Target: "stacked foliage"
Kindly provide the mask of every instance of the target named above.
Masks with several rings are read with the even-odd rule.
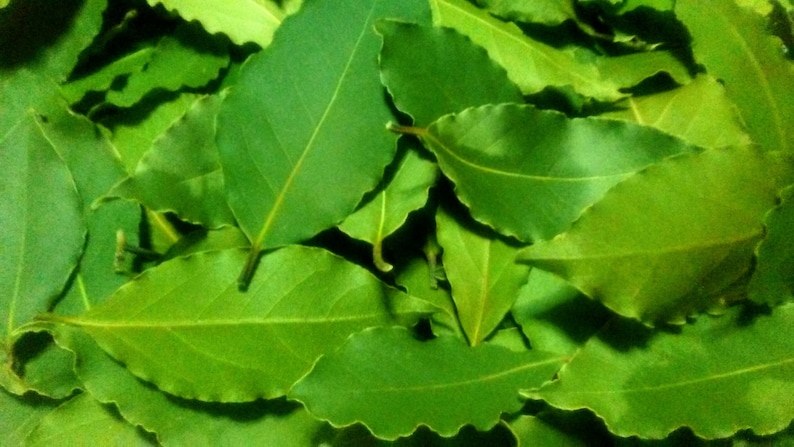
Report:
[[[794,303],[794,68],[786,50],[794,43],[792,6],[786,1],[680,0],[554,0],[521,2],[445,0],[186,1],[0,1],[0,194],[0,385],[0,433],[3,445],[161,444],[180,445],[654,445],[658,444],[749,445],[794,441]]]

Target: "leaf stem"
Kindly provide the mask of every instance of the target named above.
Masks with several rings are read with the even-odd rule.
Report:
[[[426,136],[428,132],[426,128],[417,127],[413,126],[404,126],[389,122],[387,125],[387,129],[392,132],[400,134],[404,134],[413,135],[418,137],[422,137]]]
[[[261,254],[261,248],[254,246],[250,250],[243,269],[237,281],[238,285],[238,290],[242,291],[246,291],[251,281]]]

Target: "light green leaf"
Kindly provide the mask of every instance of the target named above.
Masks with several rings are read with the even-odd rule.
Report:
[[[345,426],[360,422],[377,437],[391,440],[412,434],[419,425],[424,425],[443,436],[453,436],[463,425],[470,424],[482,432],[498,424],[500,414],[519,411],[523,403],[517,398],[517,390],[523,387],[537,387],[551,378],[563,362],[562,358],[540,352],[515,352],[499,346],[485,344],[472,348],[453,337],[442,337],[426,342],[417,341],[408,331],[401,328],[376,328],[354,335],[337,351],[318,360],[311,372],[296,383],[288,397],[303,402],[312,414],[337,426]]]
[[[285,411],[284,405],[263,401],[247,404],[235,404],[213,405],[180,399],[162,392],[135,377],[125,367],[108,356],[85,332],[70,326],[58,325],[52,328],[58,343],[75,353],[77,360],[75,364],[76,372],[87,389],[99,402],[116,404],[126,420],[156,434],[159,442],[166,446],[205,445],[275,445],[289,447],[302,447],[310,444],[325,425],[304,411]]]
[[[436,278],[432,267],[424,259],[414,258],[407,265],[402,267],[396,274],[395,283],[406,290],[410,295],[431,303],[438,310],[429,318],[434,335],[453,335],[463,339],[465,338],[457,316],[454,302],[448,289],[441,286]]]
[[[529,271],[529,267],[513,262],[518,249],[509,245],[484,228],[462,220],[463,216],[454,216],[440,208],[436,215],[437,235],[439,244],[443,247],[443,258],[444,269],[452,290],[452,295],[462,327],[471,345],[478,345],[496,329],[509,311],[516,299],[521,286],[526,282]]]
[[[57,403],[46,401],[31,402],[31,400],[10,394],[3,389],[0,389],[0,445],[7,446],[17,446],[24,445],[24,440],[33,429],[38,425],[39,421],[56,408]]]
[[[788,186],[781,194],[782,201],[779,206],[769,212],[765,217],[766,233],[765,238],[756,249],[757,262],[748,289],[749,298],[760,303],[775,304],[794,300],[794,241],[791,236],[794,232],[794,187]]]
[[[768,209],[774,206],[777,190],[794,180],[792,160],[775,153],[767,155],[753,148],[725,148],[669,158],[624,181],[608,192],[604,198],[584,213],[569,231],[551,240],[528,247],[519,255],[519,259],[562,276],[588,296],[601,301],[619,314],[649,323],[662,321],[682,323],[687,316],[700,311],[722,307],[725,303],[719,293],[744,275],[751,266],[753,249],[763,235],[761,220]]]
[[[40,329],[34,329],[30,332],[26,332],[17,342],[15,350],[22,358],[17,360],[17,369],[27,391],[32,391],[39,395],[54,399],[63,399],[70,396],[76,390],[82,389],[82,385],[78,380],[73,370],[74,358],[72,353],[61,348],[54,343],[49,335],[43,332],[34,333]]]
[[[161,4],[168,10],[175,11],[187,21],[197,20],[210,33],[225,33],[235,44],[242,45],[249,42],[257,43],[262,47],[267,47],[271,42],[275,31],[280,25],[286,14],[278,6],[276,2],[269,0],[234,0],[207,2],[200,0],[146,0],[151,6]]]
[[[425,143],[435,154],[442,172],[455,183],[456,195],[469,207],[474,218],[493,227],[501,233],[527,241],[548,239],[565,230],[579,215],[583,209],[595,202],[610,188],[635,172],[670,155],[696,150],[680,140],[647,127],[624,122],[591,118],[570,119],[559,113],[539,110],[529,106],[507,104],[469,109],[458,114],[446,116],[433,123],[427,130],[420,129],[418,133]]]
[[[389,271],[393,268],[385,259],[382,253],[382,241],[404,224],[410,213],[423,207],[427,202],[430,188],[434,185],[438,176],[437,166],[418,152],[417,148],[408,147],[399,160],[394,175],[385,187],[370,200],[348,217],[339,225],[339,229],[354,238],[363,240],[373,244],[373,259],[376,267],[383,271]]]
[[[583,447],[587,444],[570,433],[562,430],[536,417],[523,415],[507,424],[517,440],[517,447],[547,446],[564,447]]]
[[[669,91],[645,96],[633,96],[617,104],[622,110],[605,113],[601,117],[620,119],[654,127],[683,139],[697,146],[714,148],[735,145],[748,145],[750,141],[735,106],[726,96],[724,87],[712,77],[707,75],[699,75],[691,83]]]
[[[97,92],[103,92],[110,89],[111,85],[118,77],[140,71],[151,59],[153,54],[155,53],[156,47],[147,46],[124,56],[108,64],[101,67],[95,72],[75,80],[70,81],[61,87],[61,91],[65,98],[71,103],[75,103],[81,100],[85,94],[92,91]]]
[[[171,260],[149,270],[81,317],[53,319],[82,327],[109,353],[126,364],[130,371],[171,394],[208,401],[239,402],[281,396],[299,378],[308,371],[316,358],[340,345],[349,334],[370,327],[393,323],[404,318],[408,324],[433,310],[427,305],[423,311],[409,310],[415,301],[404,295],[387,297],[386,286],[365,270],[320,249],[291,246],[264,256],[261,261],[262,274],[256,276],[247,293],[237,291],[232,273],[244,260],[246,251],[237,249],[203,253]]]
[[[79,2],[60,2],[53,4],[41,5],[33,11],[32,6],[39,5],[23,1],[16,1],[8,7],[0,10],[0,57],[0,78],[15,74],[12,72],[22,66],[58,82],[65,81],[76,64],[82,51],[89,46],[102,27],[102,16],[107,6],[107,0],[86,0]]]
[[[126,422],[111,410],[95,400],[88,394],[83,393],[65,402],[42,418],[39,423],[26,438],[24,445],[29,446],[78,445],[112,445],[137,446],[154,445],[153,441],[146,438],[132,425]]]
[[[391,21],[377,22],[376,30],[383,36],[383,47],[380,55],[381,77],[399,109],[413,117],[416,125],[428,125],[443,115],[461,111],[469,107],[495,103],[524,102],[520,90],[510,82],[504,69],[494,63],[483,49],[453,30]]]
[[[693,50],[696,60],[704,65],[709,73],[724,82],[728,95],[737,105],[753,140],[767,150],[794,150],[794,92],[791,87],[794,82],[794,64],[783,55],[780,40],[767,34],[765,19],[751,11],[739,7],[734,1],[712,0],[679,0],[675,7],[676,16],[686,25],[693,39]]]
[[[231,248],[247,248],[249,245],[249,241],[239,228],[232,226],[227,226],[214,230],[208,230],[202,229],[191,232],[181,238],[174,244],[169,249],[163,256],[166,259],[202,252],[223,250]]]
[[[477,2],[482,8],[486,9],[492,14],[505,19],[518,22],[543,24],[549,26],[557,26],[568,20],[578,21],[575,8],[575,0],[526,0],[522,1],[510,0],[477,0]]]
[[[0,226],[3,230],[0,234],[0,266],[0,290],[4,291],[0,304],[0,330],[4,344],[11,343],[15,336],[14,331],[32,319],[37,313],[45,311],[54,297],[58,295],[76,266],[84,245],[85,231],[82,203],[70,172],[42,130],[43,117],[38,117],[31,111],[20,116],[17,124],[0,137],[0,165],[7,171],[0,179]]]
[[[132,72],[122,90],[109,90],[105,99],[110,103],[120,107],[129,107],[137,103],[148,93],[156,89],[162,89],[168,91],[176,91],[184,87],[195,88],[202,87],[217,77],[222,69],[229,64],[228,50],[223,43],[206,35],[201,29],[194,25],[182,24],[171,34],[165,36],[159,41],[150,58],[141,71]]]
[[[215,119],[221,103],[221,98],[215,94],[197,100],[182,118],[154,143],[138,164],[134,176],[117,185],[108,195],[138,200],[151,209],[159,212],[174,211],[182,220],[214,228],[234,224],[234,219],[226,203],[220,164],[214,140],[215,132]]]
[[[721,318],[702,316],[693,324],[682,327],[680,333],[658,332],[654,334],[626,320],[616,320],[590,341],[559,373],[559,379],[538,391],[523,393],[530,398],[540,398],[561,409],[589,408],[605,421],[610,431],[619,436],[661,439],[679,427],[690,427],[696,435],[708,439],[729,437],[739,430],[750,429],[757,434],[770,434],[784,429],[794,418],[794,382],[790,381],[794,373],[794,305],[787,305],[775,309],[772,315],[747,316],[747,311],[738,306]]]
[[[557,276],[539,269],[534,269],[530,272],[528,280],[522,288],[512,309],[513,318],[521,327],[533,349],[569,355],[573,354],[595,333],[605,324],[612,314],[599,303],[588,299],[572,286]]]
[[[373,30],[375,20],[385,17],[422,19],[427,6],[420,0],[396,3],[385,0],[349,0],[342,2],[320,2],[307,4],[281,28],[278,39],[269,49],[251,57],[243,68],[237,83],[224,100],[218,119],[217,141],[229,204],[240,226],[252,242],[252,249],[240,281],[243,288],[253,273],[256,259],[262,250],[299,242],[339,223],[354,210],[364,194],[376,186],[385,167],[395,155],[395,139],[383,127],[393,116],[379,81],[377,61],[380,40]]]

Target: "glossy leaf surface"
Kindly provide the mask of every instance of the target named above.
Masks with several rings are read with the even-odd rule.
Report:
[[[756,249],[756,269],[749,285],[748,295],[754,302],[773,304],[794,300],[794,241],[791,237],[794,231],[794,187],[789,186],[781,192],[782,201],[779,206],[769,212],[765,218],[766,234],[765,238]]]
[[[467,108],[492,103],[520,103],[524,101],[520,91],[508,78],[504,69],[490,60],[487,53],[464,36],[451,29],[425,26],[393,21],[380,21],[376,26],[384,41],[380,56],[381,74],[382,79],[400,110],[412,116],[416,125],[428,125],[445,114],[459,112]]]
[[[693,52],[698,62],[704,64],[710,74],[724,81],[729,97],[737,104],[753,141],[768,150],[791,150],[794,146],[794,123],[791,119],[794,114],[794,90],[790,87],[794,81],[794,66],[782,52],[779,39],[770,36],[764,31],[767,25],[762,17],[739,6],[734,1],[708,0],[687,0],[676,2],[675,14],[687,27],[693,39]]]
[[[637,435],[643,438],[661,439],[679,427],[690,427],[696,435],[709,439],[728,437],[740,430],[750,428],[757,434],[770,434],[784,429],[794,418],[794,384],[790,379],[794,373],[793,341],[794,337],[794,305],[778,307],[771,315],[742,316],[742,307],[736,307],[723,317],[702,316],[693,324],[684,326],[679,333],[650,333],[626,320],[616,320],[595,337],[561,370],[558,380],[536,392],[526,393],[530,397],[543,399],[556,407],[565,409],[590,408],[605,421],[611,432],[624,437]]]
[[[241,281],[245,283],[260,250],[298,242],[339,223],[353,210],[366,192],[373,189],[395,152],[395,137],[383,128],[393,115],[383,96],[378,74],[377,57],[381,39],[372,31],[375,20],[385,17],[422,19],[421,8],[381,0],[349,1],[339,4],[320,2],[307,4],[280,29],[281,39],[265,51],[252,57],[244,67],[235,87],[224,100],[218,119],[217,141],[229,203],[240,226],[252,242],[252,253]],[[322,190],[331,194],[316,194]]]
[[[618,104],[623,110],[606,113],[600,116],[635,122],[639,124],[655,127],[700,147],[718,147],[749,144],[750,140],[735,106],[726,95],[724,87],[715,79],[706,75],[701,75],[688,84],[669,91],[645,96],[635,96],[622,101]]]
[[[107,300],[82,316],[64,321],[79,326],[136,375],[175,395],[209,401],[241,402],[280,396],[307,371],[318,356],[335,348],[350,334],[368,327],[395,323],[395,318],[415,319],[423,315],[418,311],[402,309],[408,298],[387,299],[384,285],[366,271],[323,250],[294,246],[266,255],[261,262],[262,274],[256,276],[247,293],[237,291],[231,271],[237,270],[245,257],[243,249],[202,253],[165,262],[123,287]]]
[[[309,374],[300,380],[291,390],[289,397],[303,402],[311,413],[340,427],[360,422],[378,437],[391,440],[411,434],[421,425],[426,425],[443,436],[453,436],[463,425],[470,424],[480,430],[491,429],[498,421],[500,413],[516,411],[522,406],[516,391],[523,387],[538,387],[552,376],[563,361],[560,357],[540,352],[514,352],[504,348],[487,344],[472,348],[451,337],[442,337],[426,342],[417,341],[407,330],[399,328],[379,328],[355,334],[339,350],[320,359]],[[478,405],[469,405],[474,400]]]
[[[582,215],[569,231],[553,239],[524,249],[519,258],[537,267],[551,271],[563,277],[589,296],[599,300],[618,313],[649,323],[663,321],[682,323],[687,315],[725,304],[719,295],[722,290],[745,274],[750,267],[753,250],[763,234],[762,219],[766,211],[774,205],[777,190],[794,180],[791,159],[778,153],[766,155],[753,148],[726,148],[672,157],[647,169],[616,186],[600,201]]]
[[[221,102],[220,96],[208,96],[196,101],[182,118],[177,122],[162,136],[155,141],[153,146],[140,161],[133,176],[116,186],[110,194],[139,200],[153,210],[162,212],[173,211],[183,220],[212,227],[234,224],[234,218],[226,203],[222,172],[214,139],[215,133],[215,121]]]
[[[522,285],[526,282],[529,269],[526,265],[516,264],[514,260],[517,250],[487,231],[487,228],[480,227],[468,222],[460,222],[443,210],[439,210],[436,215],[437,235],[439,243],[443,249],[443,262],[446,275],[451,287],[452,295],[463,330],[472,346],[479,344],[493,332],[502,321],[517,298]]]
[[[533,107],[507,104],[469,109],[460,113],[443,117],[419,135],[437,157],[442,173],[455,183],[456,194],[470,209],[476,219],[495,228],[500,232],[527,241],[548,239],[565,230],[579,215],[583,209],[595,202],[610,188],[639,170],[668,156],[694,150],[683,142],[650,128],[629,123],[596,119],[570,119],[559,113],[538,110]]]

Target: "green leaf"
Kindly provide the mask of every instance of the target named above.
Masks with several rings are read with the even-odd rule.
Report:
[[[0,329],[4,344],[13,341],[15,329],[28,322],[38,313],[46,310],[54,297],[59,294],[77,263],[83,248],[85,233],[82,204],[70,171],[42,130],[41,118],[31,111],[20,116],[17,124],[0,137],[0,165],[7,171],[0,179],[0,194],[4,198],[0,204],[0,247],[4,247],[0,253],[0,287],[4,297],[0,300]]]
[[[794,382],[790,381],[794,373],[794,305],[778,307],[771,315],[748,316],[739,306],[720,318],[702,316],[693,324],[682,327],[680,333],[660,332],[652,334],[627,320],[616,320],[588,343],[559,373],[559,379],[538,391],[524,393],[531,398],[541,398],[558,408],[569,409],[589,408],[605,421],[610,431],[618,436],[662,439],[678,427],[690,427],[696,435],[707,439],[724,438],[746,428],[763,435],[783,430],[794,418]]]
[[[570,119],[556,112],[538,110],[530,106],[506,104],[469,109],[458,114],[443,117],[418,134],[435,154],[442,172],[455,183],[456,195],[469,207],[474,218],[493,227],[501,233],[526,241],[548,239],[565,230],[579,215],[583,209],[595,202],[610,188],[635,172],[668,156],[695,150],[681,141],[651,128],[624,122],[591,118]]]
[[[478,345],[496,329],[509,311],[516,299],[521,286],[526,282],[529,271],[529,267],[513,262],[518,249],[509,245],[484,228],[462,220],[461,216],[452,216],[441,208],[436,215],[437,235],[439,244],[443,247],[443,259],[444,269],[452,290],[452,295],[462,327],[471,345]]]
[[[177,398],[162,392],[139,380],[122,365],[111,358],[84,332],[76,328],[57,324],[52,330],[58,343],[76,354],[76,372],[87,389],[99,402],[116,404],[126,420],[156,434],[158,439],[164,446],[203,445],[241,445],[252,444],[302,447],[308,445],[325,424],[314,419],[306,411],[293,411],[287,415],[278,404],[267,403],[209,405]]]
[[[385,167],[395,155],[395,140],[383,127],[393,116],[379,81],[377,61],[380,40],[373,30],[374,21],[382,17],[421,18],[426,7],[418,0],[410,4],[378,0],[356,1],[320,2],[307,4],[281,28],[278,40],[265,51],[251,57],[243,68],[236,85],[223,102],[218,119],[217,141],[229,204],[240,226],[252,242],[252,251],[240,280],[243,287],[253,273],[256,258],[262,250],[299,242],[337,224],[353,211],[365,193],[375,187]]]
[[[523,98],[518,88],[510,82],[504,69],[494,63],[483,49],[453,30],[391,21],[379,21],[375,28],[383,37],[383,47],[380,55],[381,77],[399,109],[413,117],[416,125],[427,125],[445,114],[458,112],[470,107],[494,103],[523,102]]]
[[[723,86],[712,77],[707,75],[699,75],[690,83],[672,90],[645,96],[634,96],[617,103],[622,110],[605,113],[599,116],[609,118],[620,119],[654,127],[671,134],[700,147],[717,147],[747,145],[750,141],[743,124],[734,105],[727,97]]]
[[[774,205],[777,191],[794,180],[792,160],[777,153],[767,155],[753,148],[710,149],[699,154],[685,154],[667,159],[624,181],[608,192],[602,200],[586,211],[567,233],[524,249],[518,259],[562,276],[587,295],[601,301],[619,314],[649,323],[663,321],[679,323],[693,313],[723,306],[725,301],[719,293],[743,276],[751,266],[753,249],[763,234],[761,221],[766,211]]]
[[[568,355],[572,355],[595,333],[603,326],[612,315],[601,304],[586,298],[575,288],[557,276],[539,269],[532,269],[526,283],[522,288],[512,309],[513,318],[520,326],[534,349]]]
[[[528,0],[524,1],[506,0],[477,0],[477,2],[482,8],[486,9],[492,14],[505,19],[518,22],[543,24],[549,26],[557,26],[569,20],[577,20],[575,0]]]
[[[709,73],[724,82],[728,95],[738,106],[752,139],[767,150],[794,150],[794,123],[791,119],[794,114],[794,90],[790,87],[794,81],[794,65],[782,53],[780,40],[767,34],[765,20],[751,11],[739,7],[734,1],[712,0],[683,0],[676,2],[675,14],[687,27],[693,39],[693,50],[696,60],[704,65]]]
[[[212,39],[199,28],[193,25],[184,24],[179,26],[173,34],[164,36],[158,43],[154,51],[142,71],[134,72],[130,75],[124,88],[119,91],[113,90],[107,91],[106,100],[110,103],[120,107],[129,107],[137,103],[148,93],[156,89],[162,89],[168,91],[177,91],[184,87],[195,88],[201,87],[218,77],[220,71],[229,64],[229,56],[225,45],[216,39]]]
[[[39,421],[56,408],[57,403],[47,400],[37,400],[13,395],[7,392],[3,389],[0,389],[0,444],[7,446],[17,446],[24,445],[24,441],[30,432],[35,428]]]
[[[39,423],[26,438],[24,446],[80,445],[94,444],[99,445],[117,445],[132,446],[153,445],[152,441],[144,437],[141,432],[118,416],[110,409],[102,405],[87,394],[81,394],[65,402],[42,418]]]
[[[168,10],[175,11],[187,21],[197,20],[210,33],[225,33],[235,44],[242,45],[248,42],[258,43],[261,47],[267,47],[271,42],[275,31],[280,25],[286,14],[280,9],[275,1],[267,0],[232,0],[221,2],[210,3],[194,0],[146,0],[151,6],[161,4]]]
[[[113,83],[118,77],[140,71],[151,59],[156,50],[156,47],[147,46],[125,55],[108,64],[101,67],[95,72],[75,80],[72,80],[61,87],[62,93],[67,100],[71,103],[75,103],[79,101],[89,92],[103,92],[110,89]]]
[[[18,369],[22,378],[26,389],[42,396],[46,396],[53,399],[63,399],[73,394],[75,390],[82,389],[82,385],[78,380],[73,370],[74,358],[72,353],[61,348],[54,343],[51,336],[43,332],[35,333],[36,329],[20,337],[15,347],[15,351],[21,358],[16,359],[19,365]]]
[[[107,0],[85,0],[78,2],[60,2],[53,4],[42,1],[16,1],[8,7],[0,10],[0,27],[3,31],[0,35],[0,79],[23,66],[58,82],[65,81],[76,64],[82,51],[89,46],[102,27],[102,16],[107,6]]]
[[[521,416],[507,424],[517,440],[517,447],[526,447],[538,445],[562,447],[578,447],[587,445],[581,440],[571,434],[536,417],[530,416]]]
[[[408,147],[398,161],[395,174],[388,184],[370,200],[348,217],[339,225],[339,229],[354,238],[363,240],[373,245],[373,257],[376,267],[383,271],[390,271],[393,267],[383,258],[381,242],[404,224],[410,213],[423,207],[427,202],[430,188],[434,185],[438,176],[437,165],[420,154],[416,148]]]
[[[289,397],[303,402],[312,414],[337,426],[345,426],[361,422],[377,437],[391,440],[411,434],[422,424],[443,436],[453,436],[463,425],[470,424],[482,432],[497,425],[501,413],[517,412],[523,406],[517,395],[521,387],[538,387],[556,372],[563,360],[559,357],[540,352],[515,352],[499,346],[485,344],[472,348],[453,337],[442,337],[426,342],[419,341],[403,328],[376,328],[354,335],[337,351],[318,360],[313,369],[292,388]]]
[[[209,401],[239,402],[280,396],[309,369],[316,358],[340,345],[349,334],[369,327],[395,323],[395,319],[413,321],[432,310],[426,305],[423,310],[409,310],[415,301],[406,296],[387,296],[385,286],[367,271],[321,249],[291,246],[267,255],[261,261],[263,273],[254,279],[247,294],[237,291],[230,271],[236,270],[245,258],[245,251],[236,249],[202,253],[169,261],[149,270],[81,317],[55,320],[79,326],[88,333],[109,353],[124,363],[136,375],[175,395]]]
[[[220,164],[214,140],[215,132],[215,121],[222,99],[216,95],[199,98],[181,119],[156,141],[138,164],[134,176],[117,185],[108,195],[139,200],[150,209],[160,212],[173,211],[183,220],[213,228],[234,224],[234,218],[226,203]]]
[[[767,231],[765,238],[756,249],[757,262],[748,287],[749,298],[758,303],[776,304],[794,300],[794,242],[791,237],[794,232],[794,187],[790,186],[781,192],[782,201],[779,206],[769,212],[765,217],[765,223]]]

